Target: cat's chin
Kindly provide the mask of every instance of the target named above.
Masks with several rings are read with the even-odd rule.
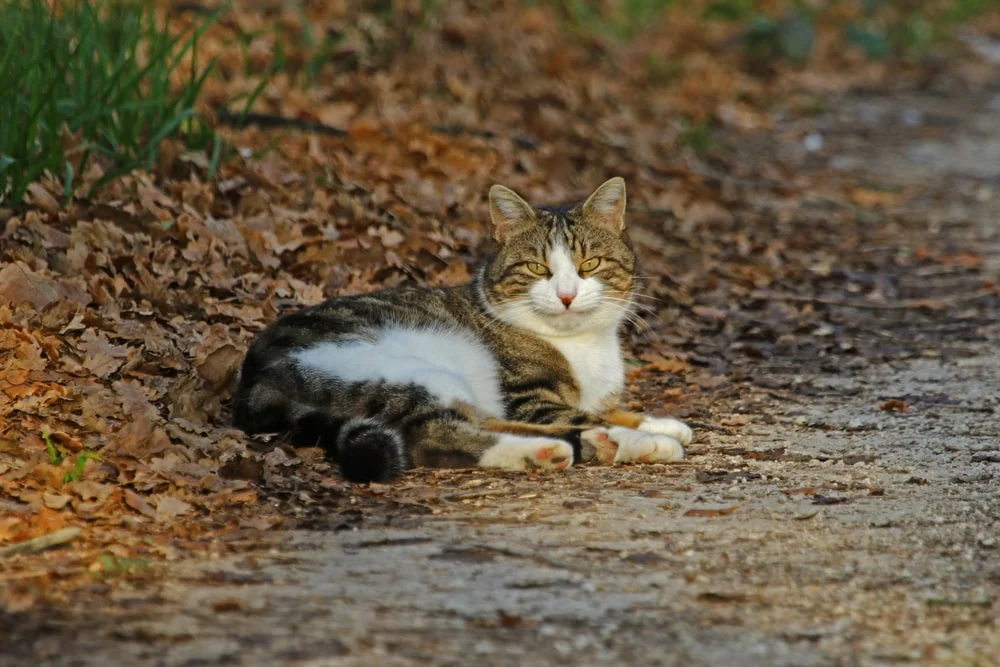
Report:
[[[523,311],[509,312],[500,316],[510,323],[544,337],[565,337],[585,334],[590,332],[605,331],[618,325],[620,318],[597,308],[584,311],[555,311],[551,312]]]

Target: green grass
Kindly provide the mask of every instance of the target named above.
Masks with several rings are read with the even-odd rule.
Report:
[[[569,28],[582,35],[606,38],[620,42],[627,42],[644,30],[648,29],[662,19],[667,9],[673,4],[673,0],[616,0],[612,2],[602,2],[598,0],[525,0],[525,4],[538,4],[553,6],[564,20]]]
[[[79,481],[82,479],[84,470],[87,460],[92,459],[98,461],[104,461],[104,459],[97,453],[86,450],[77,455],[73,469],[65,474],[63,479],[64,483]]]
[[[214,20],[212,16],[181,35],[171,33],[150,4],[137,0],[78,0],[61,4],[55,13],[45,0],[0,0],[0,121],[0,204],[21,205],[27,186],[47,172],[62,183],[63,195],[70,196],[88,165],[95,160],[105,171],[97,186],[138,168],[152,170],[158,161],[162,140],[181,134],[190,148],[209,150],[217,162],[221,141],[199,118],[194,104],[214,64],[198,58],[197,40]]]

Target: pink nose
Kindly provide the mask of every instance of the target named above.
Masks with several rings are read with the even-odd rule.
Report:
[[[567,309],[570,307],[576,295],[558,295],[561,301]]]

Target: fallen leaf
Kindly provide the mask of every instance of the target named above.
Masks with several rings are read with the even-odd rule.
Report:
[[[632,563],[646,565],[653,565],[664,562],[667,560],[656,553],[650,552],[638,552],[640,553],[629,554],[622,558],[621,561]]]
[[[43,501],[46,507],[55,510],[60,510],[66,507],[72,499],[72,496],[60,494],[50,493],[47,492],[42,494]]]
[[[150,504],[140,495],[130,489],[124,489],[124,500],[127,505],[138,512],[150,518],[157,518],[156,512]]]
[[[188,512],[192,509],[191,505],[186,502],[174,497],[166,495],[160,495],[156,502],[156,515],[159,520],[168,520],[173,519]]]
[[[850,502],[850,498],[846,497],[832,497],[816,494],[813,495],[812,504],[817,505],[833,505],[846,503]]]
[[[860,206],[867,208],[882,208],[894,206],[899,204],[905,200],[905,195],[900,192],[894,192],[865,188],[855,188],[850,194],[852,200]]]
[[[52,194],[39,183],[30,183],[27,188],[28,199],[31,204],[52,215],[58,214],[59,210],[59,206],[58,202]]]
[[[735,512],[739,505],[732,505],[734,506],[715,508],[691,508],[684,512],[683,516],[702,517],[711,517],[727,515]]]
[[[656,354],[649,353],[641,355],[639,358],[648,363],[643,367],[643,371],[647,369],[663,373],[690,373],[693,369],[687,361],[679,358],[669,358]]]

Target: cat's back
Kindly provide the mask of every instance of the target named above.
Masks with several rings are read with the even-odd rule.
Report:
[[[422,288],[400,287],[367,294],[337,297],[316,306],[284,316],[259,336],[248,355],[243,371],[244,380],[252,383],[251,373],[282,367],[314,377],[332,378],[344,383],[383,382],[399,385],[420,385],[447,405],[457,401],[475,406],[484,413],[499,416],[504,414],[497,358],[484,326],[484,313],[472,286],[448,288]]]
[[[267,348],[274,352],[302,349],[326,342],[375,340],[386,331],[394,329],[475,330],[480,314],[472,291],[463,286],[442,288],[397,287],[369,293],[334,297],[320,304],[284,315],[259,335],[254,344],[256,348]]]

